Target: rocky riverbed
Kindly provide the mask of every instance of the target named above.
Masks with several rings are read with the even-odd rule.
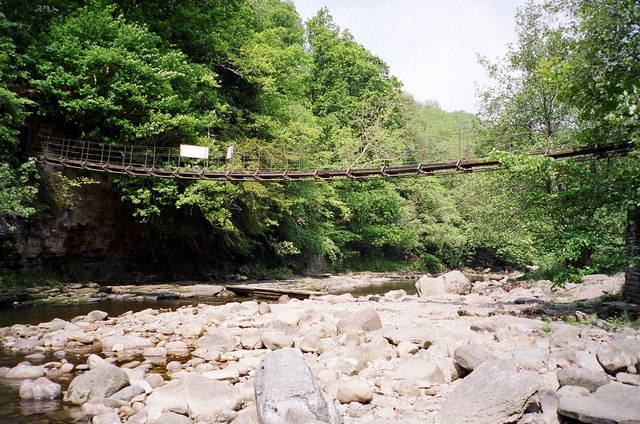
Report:
[[[633,311],[635,307],[601,297],[620,291],[623,276],[592,276],[580,284],[554,290],[548,282],[512,282],[487,276],[466,277],[456,271],[439,278],[425,278],[418,281],[418,296],[397,289],[380,296],[327,295],[300,301],[284,297],[277,303],[246,301],[220,305],[196,304],[173,310],[152,309],[111,317],[99,309],[67,321],[58,319],[36,325],[15,325],[0,329],[2,349],[24,352],[27,361],[0,370],[0,377],[20,385],[21,402],[48,399],[78,407],[76,422],[173,424],[229,422],[234,423],[432,423],[590,423],[611,422],[640,423],[640,331],[589,315],[590,308]]]

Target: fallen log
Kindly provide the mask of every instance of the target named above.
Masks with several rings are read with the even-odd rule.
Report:
[[[256,285],[226,285],[225,288],[239,296],[257,297],[264,298],[278,298],[283,295],[287,295],[291,298],[306,299],[312,296],[320,296],[330,294],[325,291],[304,290],[272,287],[267,287]]]

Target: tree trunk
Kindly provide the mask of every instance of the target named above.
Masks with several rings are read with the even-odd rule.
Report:
[[[624,296],[627,301],[640,304],[640,209],[634,205],[629,205],[627,215],[626,247],[627,249],[626,255],[627,263],[625,277],[625,283]]]

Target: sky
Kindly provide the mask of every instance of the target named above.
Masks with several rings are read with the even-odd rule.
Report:
[[[409,93],[418,101],[436,101],[446,111],[462,110],[473,113],[477,112],[476,85],[482,86],[488,83],[484,69],[477,63],[477,54],[481,54],[493,60],[503,57],[507,51],[507,44],[516,42],[514,15],[518,7],[525,4],[527,0],[292,0],[303,21],[313,16],[323,7],[328,8],[335,22],[342,30],[347,29],[353,34],[356,41],[389,65],[391,73],[403,82],[405,91]]]

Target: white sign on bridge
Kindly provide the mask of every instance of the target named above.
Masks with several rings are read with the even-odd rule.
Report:
[[[188,145],[180,144],[180,156],[183,157],[193,158],[200,159],[208,159],[209,155],[209,147],[198,146],[192,145]]]

